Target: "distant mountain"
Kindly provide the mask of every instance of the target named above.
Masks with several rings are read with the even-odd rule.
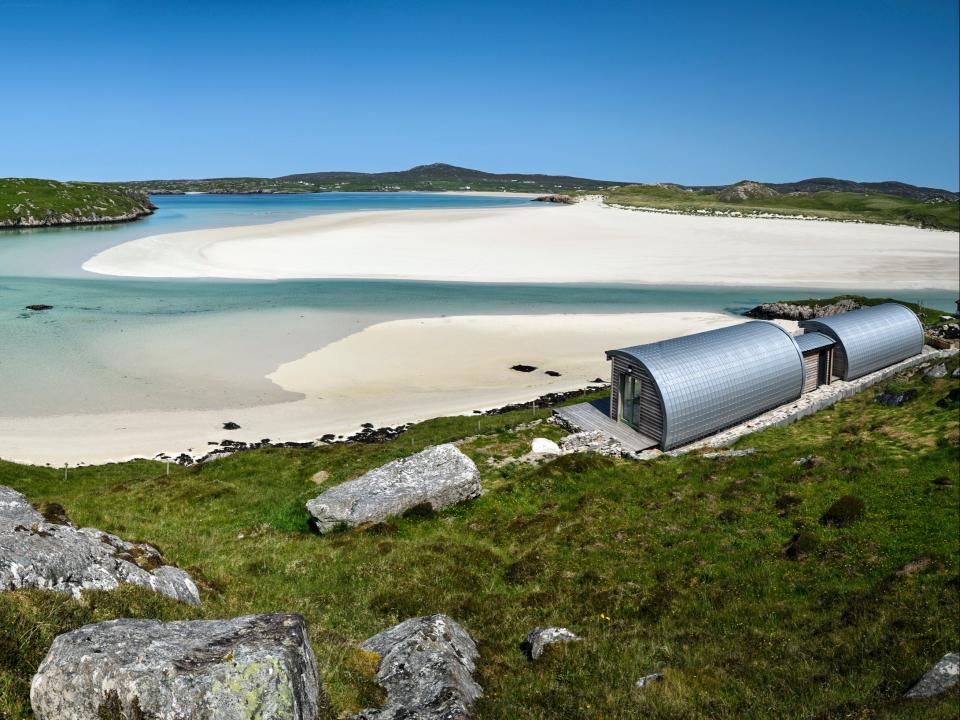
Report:
[[[204,192],[218,194],[295,193],[337,191],[439,191],[462,190],[489,191],[523,191],[546,193],[592,190],[633,184],[626,181],[603,180],[561,175],[515,173],[493,173],[441,163],[433,163],[399,171],[372,173],[349,171],[330,171],[292,174],[271,178],[245,177],[225,178],[148,180],[124,182],[125,186],[150,194],[178,194],[188,192]],[[791,183],[764,183],[745,181],[728,185],[702,186],[667,184],[661,186],[707,192],[751,196],[768,188],[779,194],[813,193],[826,191],[893,195],[929,202],[956,202],[960,197],[956,192],[892,181],[867,183],[829,178],[813,178]]]
[[[348,171],[332,171],[294,174],[273,178],[221,178],[190,180],[154,180],[126,182],[126,186],[152,194],[166,194],[187,192],[234,193],[292,193],[334,191],[446,191],[455,190],[544,192],[590,190],[624,183],[614,181],[542,174],[497,174],[440,163],[417,166],[407,170],[377,173],[367,173]]]
[[[923,187],[895,181],[869,182],[861,182],[823,177],[788,183],[764,183],[765,186],[783,194],[826,192],[844,192],[868,194],[883,194],[910,198],[927,202],[957,202],[960,198],[960,194],[942,189]],[[733,186],[683,186],[691,190],[719,192]]]

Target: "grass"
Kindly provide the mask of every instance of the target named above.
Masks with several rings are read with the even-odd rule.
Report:
[[[0,227],[36,224],[70,224],[76,222],[88,222],[95,216],[101,220],[130,215],[145,215],[152,211],[152,206],[146,196],[118,186],[93,183],[63,183],[51,180],[15,178],[0,178]]]
[[[536,436],[560,438],[559,428],[530,422],[547,414],[528,410],[482,418],[444,418],[419,424],[389,444],[255,450],[189,469],[142,461],[71,470],[68,481],[55,469],[0,463],[0,483],[22,491],[35,502],[60,502],[75,522],[158,544],[169,559],[190,570],[202,586],[203,606],[193,609],[137,588],[85,593],[81,601],[41,591],[0,593],[0,717],[29,717],[28,683],[55,635],[85,623],[116,617],[211,618],[270,611],[297,611],[306,617],[334,717],[378,702],[383,696],[371,678],[375,664],[354,643],[410,616],[443,611],[465,626],[480,647],[479,678],[485,693],[475,718],[956,718],[960,693],[933,700],[902,700],[904,691],[944,653],[960,647],[958,419],[956,405],[938,405],[958,381],[917,375],[892,380],[894,387],[915,389],[916,399],[900,407],[880,406],[867,392],[793,425],[749,436],[739,443],[759,451],[741,458],[708,459],[695,455],[639,463],[589,455],[567,456],[536,466],[513,462]],[[431,444],[457,440],[482,469],[484,497],[434,516],[409,517],[320,537],[309,533],[303,502],[328,486]],[[553,649],[533,665],[517,647],[533,626],[559,624],[583,636],[585,641]],[[860,499],[864,513],[843,526],[820,522],[826,511],[844,495]],[[659,670],[666,679],[638,692],[634,681]],[[320,469],[330,474],[321,486],[311,479]]]
[[[606,202],[613,204],[669,210],[686,213],[739,213],[745,215],[768,213],[811,216],[834,220],[897,224],[956,231],[960,230],[960,202],[928,202],[890,195],[841,192],[824,192],[797,194],[782,194],[768,198],[756,198],[740,201],[722,201],[712,192],[686,190],[675,186],[629,185],[609,189],[603,192]]]

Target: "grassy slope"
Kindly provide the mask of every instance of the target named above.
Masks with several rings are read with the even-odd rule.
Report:
[[[51,180],[14,178],[0,178],[0,223],[7,221],[18,222],[26,218],[42,219],[67,214],[77,216],[104,216],[117,217],[132,213],[146,214],[148,202],[146,197],[136,195],[121,187],[94,183],[63,183]]]
[[[350,645],[408,616],[444,611],[465,625],[481,646],[479,671],[485,691],[476,718],[956,718],[960,693],[932,701],[902,701],[902,694],[936,659],[960,646],[958,590],[958,421],[956,407],[937,407],[957,380],[924,380],[918,375],[895,383],[918,389],[919,398],[898,409],[872,403],[870,391],[793,425],[747,437],[740,445],[759,448],[754,456],[722,460],[690,456],[638,463],[579,454],[541,465],[497,468],[486,461],[523,453],[534,435],[561,436],[554,426],[516,427],[532,418],[531,410],[482,419],[481,435],[461,445],[483,468],[484,497],[433,518],[407,518],[321,537],[310,534],[302,503],[319,492],[310,476],[326,469],[330,485],[429,444],[476,434],[477,418],[447,418],[423,423],[389,444],[253,451],[189,470],[146,461],[71,470],[65,483],[60,470],[0,463],[0,482],[25,492],[33,500],[60,501],[77,522],[156,543],[173,560],[204,579],[203,607],[195,610],[137,589],[85,594],[81,601],[37,591],[0,594],[0,715],[13,718],[27,714],[29,678],[55,635],[84,623],[122,616],[171,618],[220,617],[260,611],[296,611],[306,615],[323,676],[337,713],[375,702],[379,692],[370,679],[371,659]],[[529,664],[516,647],[530,627],[563,624],[584,636],[584,642],[560,648],[538,664]],[[866,502],[866,518],[846,528],[823,527],[817,519],[844,494],[856,494]],[[782,549],[799,527],[811,533],[817,545],[807,557],[789,561]],[[638,676],[663,669],[667,680],[638,693],[631,688]],[[925,557],[929,561],[918,573],[899,574],[905,563]],[[799,467],[793,460],[813,453],[823,462]]]
[[[712,212],[770,213],[813,216],[839,220],[860,220],[869,222],[911,225],[950,230],[960,230],[960,203],[926,203],[913,199],[888,195],[838,192],[822,192],[797,195],[780,195],[770,198],[758,198],[744,201],[726,202],[720,200],[713,193],[688,191],[678,188],[642,185],[612,188],[604,193],[608,203],[690,212],[705,210]]]

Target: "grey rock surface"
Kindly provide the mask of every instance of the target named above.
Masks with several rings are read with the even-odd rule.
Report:
[[[933,697],[946,692],[960,683],[960,656],[956,653],[947,653],[913,686],[904,695],[908,698],[924,698]]]
[[[703,453],[702,457],[710,459],[730,457],[742,457],[751,455],[757,452],[756,448],[751,447],[737,450],[722,450]]]
[[[161,720],[268,718],[279,720],[316,720],[321,694],[314,655],[307,638],[305,621],[298,614],[249,615],[228,620],[161,622],[153,620],[120,619],[89,625],[57,637],[31,683],[31,703],[37,720],[100,720],[104,717]]]
[[[610,456],[619,457],[625,454],[626,450],[619,442],[598,430],[573,433],[562,438],[558,443],[562,454],[585,452],[592,452]]]
[[[476,645],[468,633],[448,616],[438,615],[409,619],[366,640],[361,646],[364,650],[379,653],[381,657],[377,672],[378,681],[387,690],[387,702],[383,708],[363,710],[357,717],[366,720],[464,720],[470,717],[473,704],[484,693],[474,678],[475,662],[479,655]]]
[[[747,317],[770,320],[775,319],[794,320],[794,321],[814,319],[820,317],[827,317],[858,309],[862,307],[855,300],[843,299],[834,304],[818,305],[806,305],[790,303],[767,303],[759,305],[743,314]]]
[[[940,363],[924,371],[924,376],[931,378],[941,378],[947,376],[947,369],[945,363]]]
[[[181,601],[196,605],[200,602],[199,591],[189,575],[181,569],[165,564],[158,549],[144,543],[131,543],[96,529],[75,527],[58,506],[48,506],[45,518],[21,493],[0,485],[0,591],[35,588],[71,593],[77,598],[83,589],[112,590],[125,583],[141,586]]]
[[[580,641],[582,638],[566,628],[558,627],[537,627],[530,631],[521,646],[530,660],[537,660],[542,656],[546,646],[555,643],[563,642]]]
[[[653,673],[642,677],[636,681],[635,685],[638,689],[642,689],[649,684],[662,681],[663,677],[662,673]]]
[[[339,525],[355,526],[366,522],[379,522],[417,506],[428,504],[436,511],[479,496],[482,492],[479,472],[473,462],[451,443],[430,447],[409,457],[396,460],[373,470],[354,480],[348,481],[327,490],[306,504],[315,528],[322,533],[333,529]]]

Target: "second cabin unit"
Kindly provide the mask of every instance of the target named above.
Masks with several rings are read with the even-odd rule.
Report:
[[[754,321],[659,342],[606,351],[607,358],[612,361],[609,415],[665,451],[679,447],[749,419],[836,380],[852,380],[920,353],[924,343],[922,325],[914,313],[904,306],[890,303],[838,315],[799,323],[805,333],[794,337],[774,322]]]

